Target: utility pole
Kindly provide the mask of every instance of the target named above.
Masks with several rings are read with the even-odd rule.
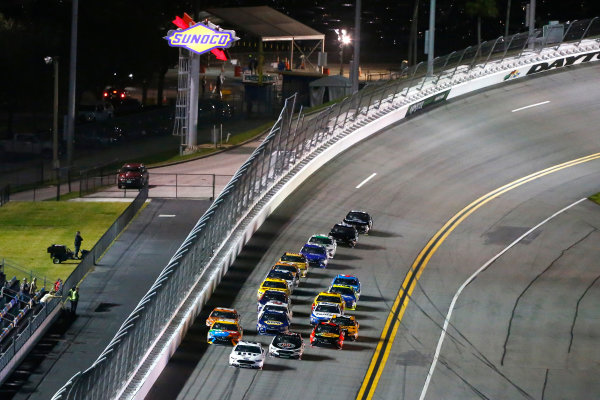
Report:
[[[359,76],[360,54],[360,40],[361,8],[361,0],[355,0],[355,15],[354,38],[354,61],[352,65],[353,69],[352,74],[352,93],[358,92],[359,88]]]
[[[507,3],[507,9],[505,25],[505,37],[508,37],[509,33],[509,26],[510,14],[511,4],[511,0],[508,0]]]
[[[66,134],[67,146],[67,166],[70,167],[72,165],[73,153],[74,129],[75,111],[76,89],[77,38],[78,3],[78,0],[73,0],[72,9],[72,20],[70,48],[69,86],[67,124]]]
[[[436,0],[430,0],[430,7],[429,30],[428,56],[427,71],[427,76],[432,76],[433,74],[434,45],[435,29],[435,18]]]
[[[52,57],[52,61],[54,68],[54,91],[53,114],[53,168],[57,169],[59,168],[58,145],[58,109],[59,93],[58,91],[59,87],[58,83],[59,79],[59,64],[58,57]]]

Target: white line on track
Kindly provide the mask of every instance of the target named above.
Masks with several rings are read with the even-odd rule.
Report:
[[[174,214],[161,214],[157,217],[162,218],[173,218],[177,216]]]
[[[547,222],[574,206],[586,200],[586,197],[575,202],[555,213],[538,224],[515,240],[499,253],[493,257],[481,267],[462,284],[456,293],[450,305],[438,343],[434,357],[423,388],[419,400],[424,400],[430,383],[431,378],[435,369],[447,330],[452,312],[459,296],[466,286],[472,282],[475,278],[491,264],[528,235]]]
[[[549,103],[551,102],[549,101],[546,101],[542,102],[534,104],[519,108],[513,110],[510,112],[517,112],[526,109],[542,105]]]
[[[358,189],[362,187],[365,184],[371,179],[377,175],[377,173],[372,173],[371,175],[364,180],[358,185],[357,184],[356,189]]]

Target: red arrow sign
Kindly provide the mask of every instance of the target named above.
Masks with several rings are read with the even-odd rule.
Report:
[[[217,59],[217,60],[221,60],[226,61],[227,59],[226,55],[225,54],[222,50],[218,49],[214,49],[210,52],[213,53]]]

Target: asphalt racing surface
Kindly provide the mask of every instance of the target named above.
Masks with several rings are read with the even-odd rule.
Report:
[[[305,182],[267,221],[242,252],[146,399],[352,399],[600,399],[599,362],[600,309],[599,248],[600,207],[588,200],[578,201],[600,191],[600,112],[600,66],[588,66],[506,85],[455,101],[386,130],[342,154]],[[284,251],[297,251],[312,233],[325,233],[351,209],[365,209],[375,218],[371,235],[361,236],[356,249],[341,247],[327,269],[313,269],[292,296],[294,303],[292,329],[301,332],[307,345],[302,361],[267,358],[263,371],[233,369],[227,365],[231,347],[207,345],[204,319],[212,306],[233,306],[241,313],[245,340],[256,340],[267,346],[272,337],[256,335],[256,291],[268,269]],[[310,305],[314,296],[338,273],[354,274],[361,279],[362,293],[356,311],[348,311],[361,323],[357,342],[346,342],[342,351],[308,346]],[[445,334],[441,334],[449,312]]]

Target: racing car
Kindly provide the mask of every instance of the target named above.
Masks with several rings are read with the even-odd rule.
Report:
[[[348,212],[346,216],[343,220],[344,223],[351,225],[355,227],[359,233],[368,234],[372,228],[373,222],[371,217],[367,212],[357,210],[353,210]]]
[[[321,292],[314,298],[311,308],[311,312],[318,303],[322,302],[326,302],[339,304],[343,311],[345,307],[345,302],[342,297],[339,293]]]
[[[266,304],[271,301],[278,301],[284,304],[291,309],[291,304],[292,306],[291,300],[287,294],[281,291],[273,290],[266,290],[260,298],[257,303],[257,311],[260,312],[264,306]]]
[[[260,313],[268,311],[282,311],[286,313],[286,315],[291,322],[293,315],[293,313],[286,302],[284,303],[280,301],[275,301],[271,300],[273,301],[268,301],[262,308],[259,312],[259,319],[260,317]]]
[[[207,334],[207,342],[210,344],[231,344],[235,345],[242,339],[243,333],[242,327],[237,322],[229,320],[216,320],[211,326]]]
[[[267,310],[263,309],[260,314],[258,318],[257,325],[257,333],[260,335],[272,335],[280,333],[284,333],[288,331],[290,324],[290,320],[288,319],[286,311],[278,310]]]
[[[312,311],[310,315],[310,323],[313,325],[326,321],[337,315],[343,315],[343,311],[340,305],[335,303],[328,303],[324,302],[316,305]]]
[[[328,256],[326,248],[324,246],[312,244],[305,244],[299,252],[304,255],[308,261],[308,262],[311,267],[315,267],[326,268],[328,263]]]
[[[354,226],[342,223],[340,224],[335,224],[330,231],[329,235],[335,239],[337,243],[345,244],[351,247],[355,247],[357,243],[358,239],[358,232]]]
[[[241,341],[232,349],[229,358],[229,365],[231,366],[243,368],[253,368],[262,369],[266,355],[266,351],[263,349],[261,344],[257,342]]]
[[[301,277],[306,277],[308,272],[309,267],[308,262],[305,256],[299,253],[285,252],[281,257],[279,261],[287,263],[291,263],[297,266],[301,273]]]
[[[340,326],[330,322],[319,322],[313,329],[310,336],[310,342],[311,346],[327,345],[329,346],[333,345],[339,349],[343,348],[344,339],[344,335],[343,331]]]
[[[292,332],[287,332],[289,333],[278,334],[274,337],[269,347],[269,355],[274,357],[287,358],[292,358],[301,359],[304,351],[304,342],[300,333]]]
[[[206,321],[206,326],[211,326],[215,321],[220,320],[231,320],[239,323],[239,315],[235,309],[219,307],[215,307],[209,315]]]
[[[361,287],[359,279],[355,276],[352,275],[338,274],[333,279],[330,286],[337,285],[345,285],[353,287],[356,294],[357,300],[360,298]]]
[[[310,244],[314,244],[321,245],[325,247],[329,258],[333,258],[335,255],[337,247],[336,241],[331,237],[327,235],[323,234],[315,234],[310,237],[307,243]]]
[[[301,276],[301,272],[297,265],[293,263],[279,261],[274,265],[273,265],[271,269],[274,270],[278,270],[287,271],[293,274],[295,278],[296,282],[295,285],[298,286]]]
[[[280,269],[271,269],[267,274],[266,278],[281,279],[285,280],[292,293],[294,289],[298,286],[298,279],[295,274],[289,271],[284,270]],[[296,267],[290,266],[294,268]]]
[[[345,309],[355,310],[357,302],[357,297],[353,287],[346,285],[333,285],[327,290],[331,293],[339,293],[342,297],[345,303]]]
[[[344,337],[347,339],[351,338],[353,340],[357,340],[358,338],[359,324],[354,316],[344,315],[339,315],[330,319],[329,322],[339,325],[344,333]]]
[[[289,296],[291,293],[290,289],[286,281],[282,279],[278,279],[266,278],[262,283],[257,292],[258,300],[266,290],[277,290],[281,291],[285,293]]]

